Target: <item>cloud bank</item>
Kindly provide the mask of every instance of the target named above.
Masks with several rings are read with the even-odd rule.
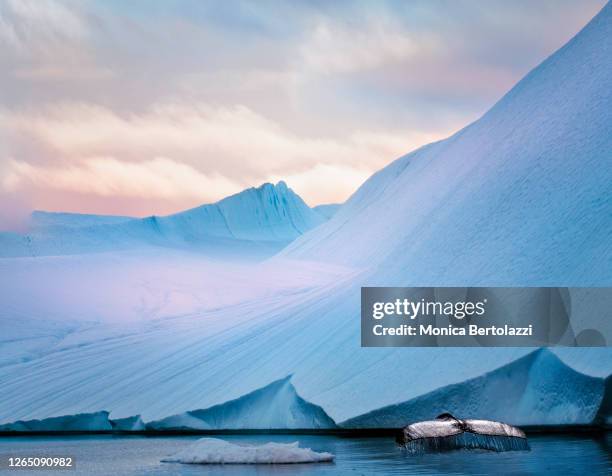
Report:
[[[575,33],[605,3],[601,0],[580,2],[541,0],[534,2],[419,1],[409,2],[233,2],[184,0],[175,2],[103,2],[63,0],[8,0],[0,4],[0,57],[4,73],[0,79],[0,217],[3,228],[21,226],[19,217],[29,208],[101,213],[164,214],[216,200],[249,186],[284,179],[311,204],[344,201],[369,175],[397,157],[421,145],[446,136],[476,118],[526,72]]]

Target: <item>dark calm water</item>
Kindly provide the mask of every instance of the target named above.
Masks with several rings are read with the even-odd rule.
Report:
[[[334,453],[337,460],[333,463],[290,465],[190,465],[174,463],[161,463],[160,459],[178,451],[199,437],[76,436],[72,437],[0,437],[0,473],[20,475],[32,474],[40,476],[44,474],[82,475],[262,475],[401,475],[520,475],[545,474],[566,476],[575,474],[591,476],[612,474],[612,432],[601,435],[542,435],[530,437],[531,452],[498,453],[459,451],[443,454],[412,456],[397,448],[392,438],[347,438],[332,436],[275,435],[222,436],[228,441],[258,443],[270,441],[285,442],[299,441],[301,446]],[[46,470],[6,470],[6,460],[9,455],[33,455],[73,455],[77,461],[75,470],[54,471]]]

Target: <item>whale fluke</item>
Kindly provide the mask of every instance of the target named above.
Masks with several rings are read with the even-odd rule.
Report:
[[[443,413],[434,420],[424,421],[411,424],[402,429],[397,438],[397,443],[411,452],[418,453],[443,451],[457,449],[481,449],[495,451],[503,451],[530,450],[525,433],[518,428],[501,422],[487,420],[471,419],[461,420],[448,413]]]

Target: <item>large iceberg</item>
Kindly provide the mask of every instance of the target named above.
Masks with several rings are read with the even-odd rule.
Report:
[[[325,221],[325,217],[312,209],[282,181],[275,185],[267,183],[257,188],[250,188],[212,204],[208,204],[168,216],[152,216],[140,219],[125,217],[33,212],[32,230],[24,235],[6,232],[0,234],[0,257],[59,255],[97,252],[136,248],[147,246],[194,249],[199,252],[207,252],[218,257],[253,256],[259,258],[269,256],[298,236]]]
[[[287,256],[366,267],[376,267],[374,281],[382,285],[451,286],[481,285],[486,286],[599,286],[612,284],[612,60],[612,5],[608,4],[587,26],[563,47],[528,74],[482,117],[447,139],[423,147],[399,159],[372,176],[329,221],[292,242],[282,253]]]
[[[25,258],[4,259],[0,265],[8,304],[0,316],[3,329],[12,329],[13,323],[54,313],[54,305],[42,312],[27,292],[27,282],[73,282],[61,302],[75,302],[70,321],[34,327],[35,343],[20,325],[0,345],[11,349],[0,367],[0,423],[110,410],[113,422],[137,415],[150,424],[177,415],[181,425],[234,426],[247,415],[258,389],[284,381],[276,412],[248,420],[249,424],[283,427],[309,421],[314,429],[323,422],[361,426],[394,424],[389,416],[396,415],[398,428],[417,414],[430,418],[445,410],[469,417],[487,416],[512,423],[543,424],[597,423],[609,421],[612,348],[568,348],[534,353],[530,348],[360,348],[359,293],[362,285],[425,286],[610,286],[612,282],[612,86],[612,5],[608,5],[575,38],[530,73],[480,119],[448,139],[414,151],[374,175],[330,219],[298,237],[284,251],[265,263],[223,271],[224,264],[205,262],[189,249],[174,260],[166,252],[154,257],[140,250],[128,257],[137,263],[126,279],[117,251],[101,256]],[[72,266],[112,277],[124,289],[98,296],[78,278],[83,274],[67,272]],[[238,222],[228,228],[240,239],[267,236],[290,240],[287,229],[298,223],[294,217],[249,235]],[[157,230],[191,230],[189,215],[168,223],[155,219],[137,225]],[[96,323],[88,323],[87,299],[95,301]],[[470,395],[479,395],[486,404],[476,408]],[[215,239],[228,230],[219,219]],[[21,269],[21,290],[11,287]],[[19,339],[28,350],[24,354],[13,344]],[[197,261],[197,274],[184,268]],[[274,197],[262,201],[274,208]],[[204,210],[194,217],[218,213]],[[198,234],[185,234],[198,243]]]

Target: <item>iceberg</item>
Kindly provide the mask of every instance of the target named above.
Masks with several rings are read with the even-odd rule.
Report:
[[[587,425],[596,421],[605,395],[605,379],[584,375],[570,368],[549,350],[540,349],[482,376],[438,389],[402,403],[394,404],[342,422],[341,426],[351,428],[394,428],[401,422],[431,419],[441,412],[457,414],[460,410],[467,417],[510,421],[514,425]]]
[[[97,225],[103,244],[95,244],[85,226],[54,241],[33,238],[18,254],[12,246],[24,236],[0,236],[0,253],[17,257],[0,259],[3,309],[0,318],[1,332],[15,328],[10,338],[0,337],[0,424],[109,410],[114,421],[140,414],[143,421],[179,426],[235,427],[251,403],[261,412],[257,391],[280,381],[272,394],[284,405],[249,419],[247,424],[281,428],[310,424],[313,429],[331,423],[360,426],[405,424],[408,410],[429,419],[445,410],[458,414],[532,425],[593,424],[609,420],[612,348],[569,348],[535,352],[528,348],[360,348],[360,287],[365,285],[424,286],[609,286],[612,282],[612,169],[609,165],[612,146],[612,4],[608,4],[577,36],[532,71],[480,119],[449,138],[414,151],[372,176],[328,221],[298,205],[283,185],[257,189],[211,208],[196,209],[184,215]],[[272,253],[294,240],[268,261],[236,267],[219,258],[247,243]],[[35,342],[16,321],[43,316],[56,319],[59,325],[35,327]],[[196,247],[170,248],[204,241],[209,250],[219,250],[218,261],[204,260]],[[80,251],[83,255],[22,257],[48,253],[64,254]],[[127,255],[116,250],[127,243],[136,248]],[[40,306],[40,295],[48,298],[57,305]],[[16,341],[26,342],[27,351],[17,351]],[[166,248],[143,249],[151,244],[165,243]],[[476,409],[472,394],[481,396]]]
[[[161,462],[173,462],[195,464],[286,464],[332,462],[334,458],[333,454],[326,452],[316,452],[309,448],[300,448],[298,442],[286,444],[272,442],[261,445],[250,445],[234,444],[217,438],[202,438],[189,447],[170,457],[164,458]]]
[[[397,160],[368,179],[329,221],[298,238],[282,251],[280,255],[374,269],[370,282],[380,285],[430,286],[593,286],[610,285],[612,264],[612,168],[609,163],[612,146],[612,63],[608,60],[612,47],[612,4],[608,3],[573,39],[530,72],[482,117],[447,139],[427,145]]]
[[[113,420],[109,420],[113,430],[124,431],[144,431],[146,428],[145,424],[141,419],[140,415],[135,415],[135,416],[117,419]]]
[[[290,376],[274,382],[239,398],[207,409],[190,411],[184,414],[171,416],[161,420],[148,423],[147,428],[159,430],[178,429],[199,429],[203,430],[218,429],[259,429],[263,430],[278,429],[328,429],[336,427],[335,423],[321,408],[302,399],[297,393],[290,381]]]
[[[250,188],[212,204],[204,205],[168,216],[152,216],[140,219],[126,217],[36,212],[32,216],[32,229],[28,234],[0,233],[0,256],[8,257],[76,254],[140,248],[144,246],[190,249],[220,257],[262,258],[272,255],[298,236],[323,222],[327,219],[306,205],[303,200],[282,181],[276,184],[266,183],[257,188]]]
[[[60,416],[47,418],[38,420],[18,421],[8,424],[0,425],[0,432],[74,432],[107,431],[113,429],[108,418],[110,412],[104,411],[98,411],[100,412]]]

